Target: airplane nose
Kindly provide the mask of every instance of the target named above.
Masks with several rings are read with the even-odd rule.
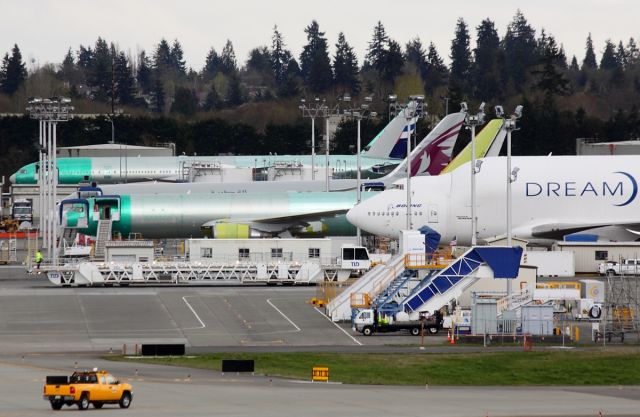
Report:
[[[13,174],[9,177],[10,182],[13,184],[17,183],[16,182],[16,175],[15,173]]]
[[[357,227],[360,227],[360,217],[358,213],[362,204],[363,203],[360,203],[349,210],[346,215],[348,222]]]

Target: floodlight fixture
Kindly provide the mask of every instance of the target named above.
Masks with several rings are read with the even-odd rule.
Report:
[[[503,118],[504,114],[504,110],[502,106],[500,105],[496,105],[495,107],[495,111],[496,117],[501,118]]]

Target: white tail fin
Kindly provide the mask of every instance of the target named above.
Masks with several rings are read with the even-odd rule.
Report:
[[[403,159],[406,155],[406,142],[408,135],[408,130],[412,133],[415,129],[416,119],[413,118],[407,130],[407,123],[404,114],[401,110],[364,149],[362,155],[370,158],[387,159]],[[406,106],[410,107],[415,106],[415,102],[411,102]]]

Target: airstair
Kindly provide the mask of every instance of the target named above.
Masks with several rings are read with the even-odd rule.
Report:
[[[510,310],[514,310],[520,313],[522,307],[532,302],[533,300],[533,291],[528,288],[522,289],[522,291],[508,295],[502,298],[497,301],[497,310],[499,319],[502,315],[503,311]]]
[[[376,266],[361,277],[348,288],[328,303],[326,307],[326,314],[334,321],[350,320],[352,313],[352,304],[362,307],[369,307],[371,298],[376,296],[388,287],[390,283],[400,275],[404,270],[404,255],[400,254],[392,258],[385,264]]]
[[[105,242],[111,240],[112,228],[112,221],[109,219],[105,220],[99,220],[98,222],[94,254],[94,258],[99,259],[104,259],[105,253]]]
[[[419,318],[420,312],[427,311],[432,312],[440,308],[451,300],[456,299],[468,288],[481,278],[515,278],[518,273],[522,252],[522,248],[501,247],[473,247],[445,268],[425,279],[398,305],[398,311],[403,311],[408,314],[411,321]]]

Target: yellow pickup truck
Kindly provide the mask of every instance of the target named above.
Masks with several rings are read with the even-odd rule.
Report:
[[[131,385],[127,383],[121,383],[113,376],[105,371],[97,370],[92,371],[74,372],[70,377],[64,376],[47,376],[43,397],[44,401],[49,401],[53,410],[60,410],[63,405],[70,406],[76,404],[80,410],[86,410],[91,403],[97,409],[102,408],[104,404],[118,404],[122,408],[128,408],[131,403],[133,394]]]

